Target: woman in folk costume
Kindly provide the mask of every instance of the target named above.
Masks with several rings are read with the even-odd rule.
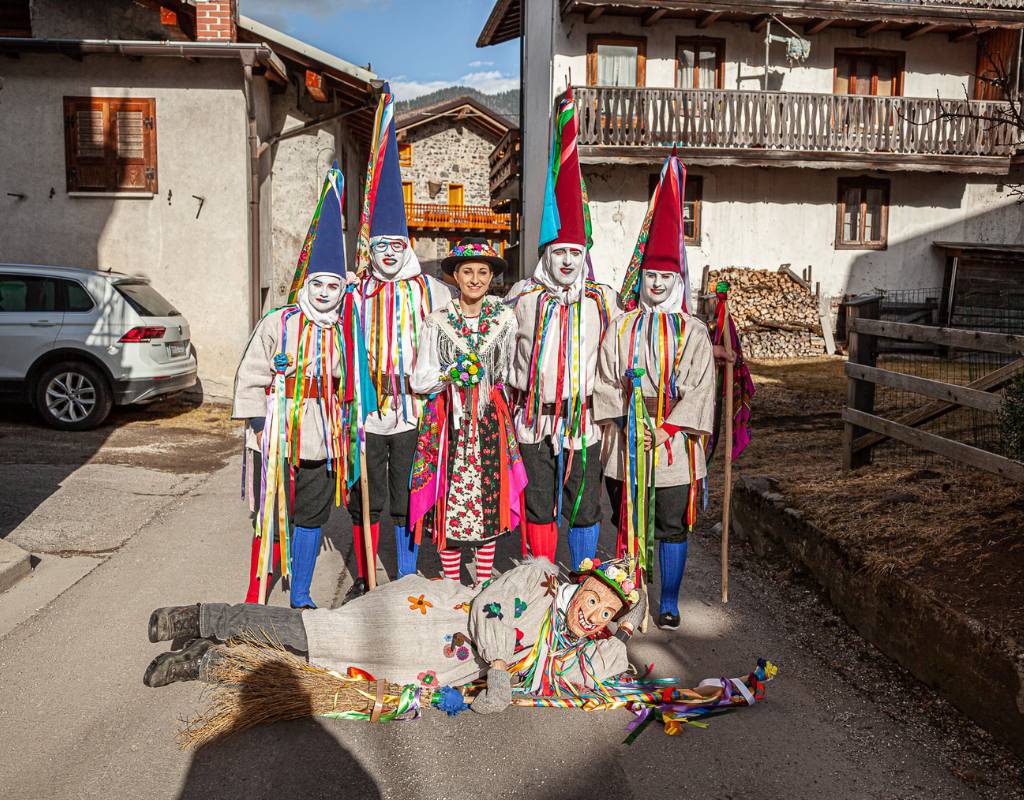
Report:
[[[452,275],[460,291],[459,297],[428,315],[421,331],[411,387],[414,392],[433,396],[422,413],[418,445],[412,473],[409,524],[419,540],[421,520],[433,510],[433,528],[446,578],[460,581],[463,546],[476,546],[476,584],[491,577],[496,539],[519,523],[520,500],[526,479],[503,386],[510,373],[516,329],[515,312],[499,299],[486,297],[492,280],[507,268],[506,263],[484,239],[465,239],[440,264],[445,273]]]
[[[369,524],[373,553],[376,557],[380,519],[386,493],[397,544],[397,572],[399,577],[416,572],[417,548],[408,525],[409,477],[415,452],[422,401],[411,389],[409,381],[415,362],[418,337],[426,315],[450,301],[451,293],[442,282],[423,273],[409,240],[398,158],[394,119],[394,98],[385,82],[376,115],[358,241],[357,263],[361,277],[358,286],[370,372],[378,397],[377,412],[366,421],[366,456],[370,493],[369,521],[364,519],[360,491],[356,486],[349,496],[348,508],[354,522],[356,542],[362,542]],[[349,596],[357,596],[366,591],[367,568],[365,548],[355,547],[359,575]]]
[[[385,680],[428,687],[466,685],[486,675],[486,689],[475,698],[470,708],[479,713],[501,712],[511,703],[513,682],[538,695],[572,694],[582,689],[593,689],[628,670],[627,643],[646,612],[645,596],[634,585],[631,565],[625,562],[584,563],[571,582],[560,584],[557,569],[545,559],[531,560],[502,574],[483,588],[469,588],[457,582],[411,575],[387,584],[336,609],[299,612],[283,608],[213,603],[159,608],[152,613],[149,623],[149,641],[191,640],[186,649],[162,653],[151,662],[144,676],[145,685],[157,687],[179,681],[211,679],[210,669],[223,652],[217,644],[243,636],[269,641],[308,658],[308,662],[343,673],[350,665]],[[608,634],[608,624],[618,622],[613,636]]]
[[[585,270],[592,238],[586,193],[577,152],[577,117],[570,90],[559,106],[540,232],[540,259],[532,277],[513,286],[507,301],[515,307],[518,329],[511,384],[517,391],[515,419],[517,433],[529,482],[526,493],[527,540],[533,555],[555,559],[559,520],[564,515],[569,521],[568,539],[573,567],[595,554],[600,527],[600,428],[595,424],[592,409],[592,395],[596,381],[597,354],[601,338],[617,310],[614,290],[589,279]]]
[[[715,394],[714,359],[706,325],[689,314],[691,304],[684,246],[682,210],[686,169],[674,154],[666,160],[635,249],[619,299],[627,311],[613,323],[602,345],[600,357],[601,384],[595,395],[595,415],[599,421],[614,420],[622,427],[606,439],[605,462],[606,482],[619,534],[619,551],[636,552],[641,570],[652,568],[654,538],[659,542],[661,597],[657,621],[661,628],[679,627],[678,595],[687,556],[687,535],[694,522],[698,497],[704,497],[698,483],[707,476],[702,438],[712,431]]]
[[[346,271],[342,219],[343,178],[335,163],[328,173],[297,267],[289,304],[266,314],[254,330],[236,374],[232,417],[247,420],[247,449],[251,478],[251,506],[256,512],[247,603],[264,602],[270,574],[283,554],[283,575],[291,574],[290,599],[293,608],[315,608],[309,589],[321,543],[321,529],[346,488],[358,478],[358,460],[355,455],[364,418],[376,407],[365,364],[358,315],[352,292],[346,290]]]

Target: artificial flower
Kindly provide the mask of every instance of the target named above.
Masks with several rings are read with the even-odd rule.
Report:
[[[420,611],[422,615],[427,615],[427,609],[432,607],[432,602],[425,600],[425,595],[421,594],[418,598],[413,596],[408,596],[408,600],[410,604],[410,611]]]
[[[584,572],[592,570],[594,566],[594,561],[590,558],[586,558],[582,561],[581,561],[578,568],[580,572]]]

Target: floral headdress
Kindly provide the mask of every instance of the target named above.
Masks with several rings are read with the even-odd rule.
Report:
[[[620,598],[624,604],[624,610],[632,607],[639,599],[639,590],[634,580],[635,570],[629,558],[611,560],[603,562],[599,559],[586,558],[580,563],[578,568],[572,575],[579,583],[590,577],[596,578],[611,588]]]

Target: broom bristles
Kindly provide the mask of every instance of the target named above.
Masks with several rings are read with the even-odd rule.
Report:
[[[201,747],[216,739],[259,725],[334,712],[352,712],[371,713],[376,695],[376,684],[370,681],[344,678],[307,662],[276,644],[269,644],[264,637],[248,635],[228,643],[222,651],[223,655],[210,669],[210,679],[216,683],[209,695],[209,704],[205,711],[185,721],[177,737],[180,749]],[[394,710],[402,689],[400,685],[390,683],[385,686],[383,712]]]

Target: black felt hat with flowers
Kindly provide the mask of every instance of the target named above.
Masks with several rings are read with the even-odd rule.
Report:
[[[482,238],[465,238],[452,247],[448,256],[441,261],[441,270],[447,274],[452,275],[461,263],[472,261],[488,263],[494,275],[502,274],[507,269],[507,263],[487,240]]]

